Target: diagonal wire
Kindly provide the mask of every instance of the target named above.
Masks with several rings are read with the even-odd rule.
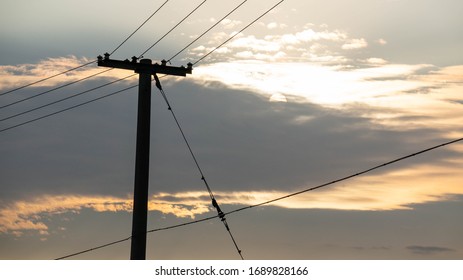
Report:
[[[146,50],[141,54],[140,54],[138,58],[142,58],[144,54],[145,54],[155,46],[163,39],[169,34],[183,22],[190,16],[206,2],[208,0],[205,0],[197,6],[187,15],[180,21],[174,26],[166,33],[159,39],[154,43]]]
[[[57,90],[83,81],[88,79],[99,75],[109,71],[113,70],[112,68],[110,69],[105,69],[105,70],[88,76],[71,82],[51,89],[34,95],[17,101],[11,103],[3,106],[0,106],[0,110],[1,109],[20,103],[31,99]]]
[[[8,127],[0,130],[0,133],[6,131],[25,125],[48,117],[70,110],[93,102],[106,98],[117,94],[128,90],[134,88],[138,87],[138,84],[117,91],[97,98],[92,99],[88,101],[72,106],[52,113],[27,121],[23,122],[19,124]]]
[[[204,176],[204,175],[184,133],[173,111],[163,90],[161,88],[161,92],[179,128],[198,169],[207,188],[211,197],[213,205],[217,210],[218,214],[225,226],[241,258],[244,259],[240,250],[231,232],[228,224],[224,216],[234,212],[223,213],[215,199],[207,181]],[[211,51],[194,63],[195,65],[225,44],[234,38],[238,34],[242,32],[276,7],[285,0],[282,0],[252,22],[250,23],[233,36]],[[34,121],[81,106],[89,103],[115,94],[126,90],[130,88],[126,88],[126,89],[95,99],[89,101],[39,118],[2,130],[0,132]],[[148,51],[180,24],[203,4],[208,0],[205,0],[186,17],[141,55],[140,57]],[[105,247],[125,241],[132,237],[127,238],[101,246],[64,257],[65,258],[73,256],[93,250]],[[215,216],[176,226],[172,226],[164,229],[173,228],[195,223],[202,221],[209,220],[216,217]],[[229,13],[230,14],[246,2],[246,0]],[[218,24],[216,24],[200,36],[201,37]],[[176,56],[192,44],[192,43],[174,56]],[[150,233],[161,229],[149,231]],[[115,49],[117,50],[122,44]],[[134,89],[135,86],[129,87]],[[197,41],[198,37],[193,43]],[[240,209],[233,211],[236,212]]]
[[[234,244],[234,245],[242,260],[244,260],[242,253],[237,244],[230,229],[225,217],[226,215],[221,209],[216,200],[205,177],[199,164],[183,131],[170,104],[164,91],[163,90],[159,80],[155,74],[156,85],[160,91],[165,101],[168,106],[168,109],[171,113],[180,131],[185,142],[196,165],[202,177],[201,177],[208,191],[212,201],[213,206],[215,207],[221,220],[226,228]],[[286,0],[281,0],[243,28],[221,44],[196,61],[193,65],[195,65],[231,40],[249,27],[278,6]],[[232,12],[241,6],[244,2],[235,9]],[[204,34],[214,27],[207,30]],[[179,53],[188,47],[182,49]],[[179,54],[177,53],[174,57]]]
[[[217,47],[205,55],[197,61],[194,63],[196,64],[211,54],[219,48],[231,40],[238,34],[242,32],[253,24],[258,20],[275,8],[285,0],[282,0],[262,14],[260,16],[250,23],[233,36],[228,39],[221,44]],[[7,129],[0,130],[0,132],[12,129],[13,128],[21,126],[25,124],[33,122],[37,120],[42,119],[42,117],[39,117],[39,118],[31,120],[21,124],[6,128]],[[55,113],[44,116],[46,117],[51,115],[55,115]],[[79,107],[80,105],[76,106],[74,106],[69,109],[71,109],[75,107]],[[76,68],[80,68],[84,66],[80,66]],[[68,72],[72,71],[72,69],[71,68]],[[97,60],[90,62],[92,63],[96,61]],[[60,110],[63,111],[67,111],[65,110]],[[239,5],[241,6],[243,3]],[[113,94],[109,95],[110,96]]]
[[[82,65],[69,69],[51,76],[47,77],[28,84],[18,87],[2,93],[0,93],[0,96],[4,95],[23,89],[31,86],[48,80],[67,73],[74,71],[92,64],[98,61],[96,60],[92,60],[94,61],[91,61]]]
[[[232,36],[228,38],[228,39],[218,46],[213,49],[209,52],[203,56],[194,63],[192,64],[194,65],[198,64],[201,61],[208,56],[227,43],[241,33],[267,14],[277,7],[278,6],[283,2],[286,0],[281,0],[273,6],[257,18],[251,22],[243,28],[238,32],[237,32]]]
[[[224,16],[208,29],[205,31],[194,40],[179,51],[168,60],[168,62],[169,62],[176,57],[201,38],[211,30],[219,24],[227,17],[233,13],[238,9],[245,3],[249,0],[245,0],[242,2],[227,14]]]
[[[23,89],[31,86],[51,79],[68,73],[74,71],[92,64],[96,62],[98,60],[94,60],[84,64],[64,71],[56,74],[36,81],[16,88],[7,91],[2,93],[0,93],[0,96],[4,95]],[[171,0],[166,0],[163,4],[146,19],[137,29],[133,32],[122,42],[109,54],[112,54],[114,53],[123,45],[137,32],[165,5]]]
[[[458,139],[452,140],[420,151],[398,158],[384,163],[362,171],[326,183],[313,187],[296,192],[270,200],[264,202],[249,206],[240,208],[226,213],[226,215],[231,214],[245,210],[268,204],[302,194],[308,192],[312,191],[331,185],[357,177],[373,171],[404,160],[410,158],[429,152],[436,149],[440,148],[463,141],[463,137]]]
[[[201,176],[201,179],[204,183],[207,189],[211,199],[213,205],[216,209],[218,213],[218,217],[220,218],[229,234],[232,241],[241,259],[244,260],[242,253],[234,237],[226,220],[225,216],[213,194],[213,193],[206,179],[197,159],[185,134],[183,129],[178,120],[175,113],[172,108],[165,92],[162,87],[159,79],[155,73],[154,78],[156,83],[156,87],[158,88],[168,107],[168,109],[171,113],[187,147],[190,153]]]
[[[131,240],[132,236],[126,238],[115,241],[101,245],[99,246],[84,250],[64,256],[54,259],[56,260],[60,260],[83,254],[92,251],[96,250],[113,245],[126,241]],[[151,230],[148,230],[147,233],[152,233],[154,232],[168,230],[176,228],[194,224],[199,223],[210,220],[214,219],[218,216],[212,216],[210,217],[209,217],[184,223],[176,225],[164,227]]]
[[[122,239],[109,243],[99,246],[82,251],[54,259],[56,260],[60,260],[65,259],[82,254],[92,251],[100,249],[107,247],[130,240],[133,237],[131,236],[123,239]]]
[[[397,158],[376,166],[357,173],[334,180],[330,182],[296,192],[270,200],[256,204],[236,209],[225,213],[225,215],[230,215],[242,211],[261,206],[302,194],[303,193],[313,191],[317,189],[329,186],[339,182],[348,180],[355,177],[360,176],[373,171],[409,158],[410,158],[447,146],[458,143],[463,141],[463,138],[459,138],[457,139],[451,140],[422,150],[408,155]],[[216,215],[188,222],[161,228],[153,229],[146,232],[151,233],[161,231],[182,227],[206,221],[214,219],[219,216]],[[86,250],[63,257],[57,259],[63,259],[68,257],[77,255],[94,250],[97,248],[101,248],[128,240],[129,239],[124,239],[116,241],[101,246]]]
[[[269,204],[281,200],[295,196],[324,187],[362,175],[383,167],[430,151],[436,149],[452,144],[463,141],[463,138],[460,138],[421,151],[384,163],[360,172],[320,185],[297,192],[260,203],[237,209],[222,214],[225,216],[236,213],[245,210]],[[154,229],[146,232],[149,233],[181,227],[213,219],[221,216],[219,215],[215,216],[209,217],[206,218],[189,222],[162,228]],[[194,63],[196,64],[202,60],[216,50],[235,37],[237,35],[234,35],[226,41],[210,52]],[[99,248],[104,247],[121,242],[125,241],[131,238],[131,237],[103,245],[95,248]],[[270,11],[269,9],[267,12],[262,15],[240,31],[241,32],[259,19]],[[94,248],[87,250],[67,256],[73,256],[87,252],[96,249]],[[164,93],[161,92],[166,101],[171,112],[172,112],[171,107]],[[272,9],[280,4],[285,0],[281,0],[281,1],[271,8]],[[62,257],[61,259],[67,257]]]
[[[107,86],[127,79],[137,75],[136,73],[110,82],[93,88],[61,99],[55,101],[41,106],[36,107],[26,111],[1,119],[0,120],[0,121],[4,121],[13,118],[44,108],[64,101],[84,94],[93,91]]]
[[[138,28],[134,31],[119,45],[109,54],[111,55],[115,52],[124,44],[140,29],[160,10],[163,6],[167,4],[170,0],[166,0],[163,4],[148,17]]]

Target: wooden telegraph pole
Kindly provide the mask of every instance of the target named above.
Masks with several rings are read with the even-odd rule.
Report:
[[[131,61],[127,60],[122,61],[109,59],[109,54],[105,53],[104,57],[98,55],[98,66],[121,69],[132,70],[139,75],[138,109],[137,124],[136,156],[134,188],[133,213],[131,247],[130,260],[146,260],[146,239],[147,225],[148,203],[149,169],[150,135],[151,87],[151,75],[162,74],[181,76],[185,76],[192,73],[192,65],[190,62],[187,68],[181,67],[166,66],[167,62],[163,60],[161,64],[154,63],[149,59],[142,59],[139,63],[137,58],[133,57]]]

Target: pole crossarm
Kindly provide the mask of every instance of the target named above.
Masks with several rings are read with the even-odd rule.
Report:
[[[155,74],[163,74],[179,76],[185,76],[188,74],[192,74],[192,63],[188,63],[187,67],[181,66],[180,67],[170,66],[167,65],[167,61],[163,60],[162,59],[161,64],[156,63],[154,64],[149,64],[139,63],[137,57],[132,57],[132,60],[114,60],[109,58],[109,54],[107,53],[103,56],[98,56],[97,66],[122,69],[132,70],[136,73],[142,73],[154,75]]]

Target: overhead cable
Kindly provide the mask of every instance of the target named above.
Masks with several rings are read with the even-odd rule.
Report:
[[[190,153],[201,176],[201,179],[204,183],[210,196],[213,207],[217,210],[218,216],[223,223],[236,249],[242,260],[244,260],[242,253],[234,237],[226,220],[225,215],[221,209],[208,183],[196,157],[186,136],[183,129],[178,120],[171,106],[166,94],[163,89],[159,79],[155,73],[154,77],[156,86],[159,90],[167,105],[168,109],[171,113],[187,147]]]
[[[266,15],[278,6],[283,2],[286,0],[281,0],[269,9],[247,25],[238,32],[237,32],[221,44],[219,45],[203,56],[195,62],[192,64],[195,65],[197,64],[211,54],[224,45],[248,28],[260,19]]]
[[[227,215],[242,211],[248,209],[269,204],[285,199],[299,195],[308,192],[312,191],[335,184],[344,181],[354,178],[384,167],[391,165],[400,161],[420,155],[431,151],[440,148],[463,141],[463,137],[458,139],[453,140],[428,148],[396,159],[378,165],[356,173],[351,175],[346,176],[314,187],[309,188],[296,192],[283,196],[260,203],[241,208],[225,213]]]
[[[167,4],[170,0],[166,0],[163,4],[148,17],[138,28],[134,31],[119,45],[111,52],[110,51],[110,55],[111,55],[115,52],[124,44],[137,32],[160,10],[163,6]]]
[[[176,57],[201,38],[211,30],[219,24],[225,19],[233,13],[238,9],[245,3],[249,0],[245,0],[242,2],[233,9],[214,24],[208,29],[205,31],[194,40],[187,45],[182,49],[175,54],[169,59],[167,61],[169,62]]]
[[[4,121],[13,118],[44,108],[64,101],[84,94],[104,87],[130,78],[138,74],[135,73],[125,77],[107,83],[93,88],[61,99],[51,102],[47,104],[36,107],[20,113],[18,113],[2,119],[0,119],[0,121]]]
[[[83,78],[77,81],[72,82],[52,89],[18,101],[8,104],[4,106],[0,107],[0,109],[22,102],[42,95],[68,86],[82,81],[98,75],[105,72],[113,70],[112,68],[98,73]],[[170,0],[167,0],[154,12],[150,15],[151,16],[147,19],[131,34],[117,47],[108,55],[112,54],[116,51],[128,40],[144,25]],[[181,21],[172,28],[154,44],[149,48],[151,49],[153,47],[169,34],[172,31],[185,20],[205,2],[208,0],[205,0],[192,11]],[[1,121],[30,112],[36,109],[31,110],[17,114],[13,116],[6,118],[0,120]],[[39,108],[45,107],[56,103],[51,103]],[[71,98],[76,96],[74,94]],[[142,57],[142,55],[139,56]],[[69,70],[70,71],[73,69]]]
[[[87,66],[97,62],[97,60],[93,60],[93,61],[88,62],[79,66],[69,69],[51,76],[36,81],[19,87],[12,89],[2,93],[0,93],[0,96],[4,95],[23,89],[31,86],[48,80],[56,77],[76,70]]]
[[[131,236],[129,237],[112,242],[102,245],[92,248],[86,250],[71,254],[61,257],[54,259],[56,260],[60,260],[65,259],[82,254],[92,251],[104,248],[110,246],[115,245],[122,242],[127,241],[131,239]]]
[[[64,256],[54,259],[56,260],[60,260],[83,254],[92,251],[100,249],[126,241],[131,240],[132,236],[125,238],[119,240],[104,244],[99,246],[84,250]],[[147,233],[152,233],[154,232],[168,230],[176,228],[194,224],[199,223],[210,220],[214,219],[218,216],[211,216],[213,217],[209,217],[202,219],[196,220],[185,223],[180,224],[151,230],[148,230]]]
[[[145,54],[155,46],[163,39],[169,34],[183,22],[189,17],[204,4],[207,0],[205,0],[198,5],[187,15],[174,26],[159,39],[149,47],[149,48],[139,55],[139,59],[143,57],[144,53]]]
[[[263,202],[248,206],[240,208],[224,213],[225,215],[229,215],[246,210],[253,208],[270,204],[280,200],[286,199],[295,196],[331,185],[354,178],[384,167],[401,161],[407,159],[447,146],[458,143],[463,141],[463,138],[459,138],[457,139],[451,140],[422,150],[405,156],[400,157],[367,169],[348,176],[343,177],[314,187],[309,188],[283,196]],[[191,221],[171,226],[148,230],[147,233],[150,233],[178,228],[206,221],[211,220],[217,217],[217,215]],[[98,247],[106,247],[114,243],[118,243],[124,241],[128,239],[123,239],[100,246]],[[94,248],[75,253],[71,255],[73,256],[81,254],[96,249]],[[65,258],[62,257],[58,259]]]
[[[35,122],[39,120],[47,118],[69,110],[83,106],[99,100],[103,99],[134,88],[138,87],[138,84],[137,84],[114,92],[97,98],[92,99],[88,101],[72,106],[52,113],[23,122],[0,130],[0,133],[9,130],[25,125],[31,123]]]
[[[51,89],[20,100],[10,103],[6,105],[0,106],[0,110],[1,109],[20,103],[43,95],[57,90],[83,81],[88,79],[99,75],[112,70],[113,69],[105,69],[105,70],[85,77],[78,80],[73,81],[68,83]]]
[[[271,8],[262,14],[246,26],[233,36],[229,38],[211,51],[195,62],[195,64],[199,63],[202,60],[224,45],[231,40],[238,34],[246,29],[256,22],[261,18],[279,5],[286,0],[282,0],[276,4]],[[89,102],[85,102],[85,103],[70,107],[67,109],[61,110],[57,112],[41,117],[33,119],[17,125],[12,126],[2,130],[0,130],[0,132],[6,131],[26,124],[31,123],[44,118],[55,115],[62,112],[67,111],[80,106],[83,105],[90,103],[91,101]],[[104,96],[107,97],[112,96],[115,94],[114,93]],[[99,98],[95,99],[93,100],[95,101],[101,99]],[[244,3],[241,3],[238,7],[242,5]]]
[[[79,69],[95,63],[98,60],[93,60],[91,61],[81,65],[64,71],[56,74],[36,81],[16,88],[7,91],[2,93],[0,93],[0,96],[4,95],[23,89],[31,86],[51,79],[68,73]],[[115,52],[123,45],[137,32],[166,4],[171,0],[167,0],[142,23],[137,29],[133,32],[122,42],[110,53],[112,54]]]

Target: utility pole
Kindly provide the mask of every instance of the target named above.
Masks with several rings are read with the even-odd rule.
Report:
[[[98,55],[98,66],[121,69],[132,70],[139,75],[138,109],[137,124],[136,156],[134,188],[133,213],[131,247],[130,260],[146,260],[146,239],[147,225],[148,203],[149,169],[150,135],[151,87],[151,76],[158,73],[163,74],[181,76],[185,76],[192,73],[192,65],[190,62],[187,68],[168,66],[165,60],[158,64],[152,64],[151,59],[142,59],[139,63],[137,57],[133,57],[131,61],[127,60],[122,61],[110,59],[108,52],[103,57]]]

